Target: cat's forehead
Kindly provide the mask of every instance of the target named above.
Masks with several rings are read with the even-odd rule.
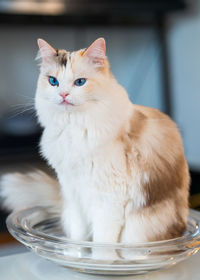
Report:
[[[47,64],[44,64],[43,71],[47,73],[45,74],[48,75],[58,77],[58,76],[63,79],[71,79],[79,77],[84,77],[91,78],[95,76],[99,73],[107,74],[107,73],[109,69],[109,65],[105,59],[104,64],[105,67],[101,67],[102,64],[98,64],[98,62],[90,59],[85,53],[87,49],[83,49],[76,51],[71,52],[63,49],[58,49],[54,55],[48,62]]]
[[[52,77],[54,75],[58,77],[59,76],[65,79],[72,79],[76,76],[86,76],[90,75],[91,76],[94,70],[92,66],[87,57],[84,56],[85,49],[78,50],[73,52],[67,51],[63,49],[60,49],[56,50],[56,55],[52,58],[55,63],[48,65],[48,73],[49,71],[52,73]],[[50,65],[50,70],[49,68]]]
[[[69,59],[70,53],[65,50],[58,50],[60,49],[56,50],[56,58],[58,62],[61,66],[66,66],[67,62]]]
[[[60,49],[56,50],[56,59],[58,63],[61,66],[65,66],[66,68],[67,64],[71,64],[71,65],[77,61],[75,60],[77,60],[82,57],[83,53],[84,53],[85,49],[73,52],[70,52],[63,49]]]

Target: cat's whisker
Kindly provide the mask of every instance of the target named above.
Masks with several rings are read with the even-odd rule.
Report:
[[[29,107],[34,108],[34,104],[30,104],[22,105],[24,104],[20,105],[15,105],[11,106],[12,111],[11,109],[12,113],[14,111],[23,110],[27,108],[31,108]]]
[[[35,97],[31,97],[26,95],[21,94],[17,94],[18,96],[23,97],[26,99],[30,99],[35,100]]]
[[[31,106],[29,105],[33,106],[34,104],[34,102],[28,102],[30,103],[26,102],[28,103],[21,103],[15,104],[11,104],[11,107],[15,107],[26,106]]]
[[[21,115],[26,112],[29,111],[33,111],[33,115],[36,114],[34,108],[34,106],[30,106],[32,107],[26,108],[20,111],[15,113],[16,114],[11,115],[10,118],[13,118],[19,115]]]
[[[14,112],[19,113],[27,109],[34,109],[34,104],[18,104],[16,105],[11,105],[12,108],[11,113],[16,113]]]

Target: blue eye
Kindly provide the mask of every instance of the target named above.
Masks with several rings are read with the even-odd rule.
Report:
[[[85,84],[86,80],[85,78],[80,78],[76,80],[75,80],[74,84],[77,86],[81,86]]]
[[[49,79],[49,83],[53,86],[59,86],[59,84],[58,80],[54,77],[51,77],[50,75]]]

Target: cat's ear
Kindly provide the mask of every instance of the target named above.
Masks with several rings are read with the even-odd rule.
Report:
[[[44,40],[42,39],[38,39],[39,52],[37,56],[37,58],[42,58],[43,61],[48,60],[48,58],[49,58],[56,55],[56,50],[49,44]]]
[[[92,60],[96,63],[99,63],[101,65],[106,57],[106,46],[104,38],[100,38],[96,40],[86,49],[85,53],[84,51],[84,56],[87,56],[89,58],[94,59]]]

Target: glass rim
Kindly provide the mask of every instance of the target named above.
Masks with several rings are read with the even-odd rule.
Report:
[[[53,207],[47,207],[38,206],[36,207],[28,208],[12,213],[8,216],[6,221],[7,227],[10,233],[18,240],[18,235],[35,239],[35,240],[40,242],[44,241],[49,244],[56,245],[61,245],[65,247],[74,246],[92,248],[97,247],[101,247],[117,249],[135,249],[140,250],[151,249],[151,251],[157,250],[162,251],[166,249],[169,250],[174,250],[180,245],[184,247],[185,246],[192,248],[200,247],[200,217],[198,220],[197,216],[196,211],[190,209],[188,219],[188,224],[193,227],[194,231],[190,234],[184,235],[183,236],[171,239],[158,241],[139,243],[105,243],[89,241],[75,241],[70,239],[52,235],[38,231],[32,227],[28,221],[28,216],[45,210],[54,215],[58,215],[60,212],[57,208]]]

